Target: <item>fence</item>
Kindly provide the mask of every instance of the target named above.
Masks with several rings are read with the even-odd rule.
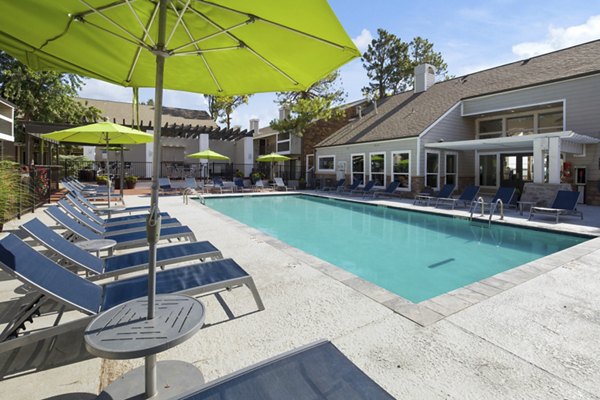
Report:
[[[261,173],[264,177],[279,176],[286,180],[298,180],[304,177],[301,165],[290,169],[288,166],[274,163],[271,168],[271,163],[240,164],[217,162],[211,162],[199,164],[180,164],[169,162],[162,162],[160,168],[160,176],[175,179],[183,179],[187,177],[193,177],[197,179],[207,178],[218,176],[226,180],[232,180],[239,171],[249,170]],[[143,179],[150,179],[152,171],[152,162],[124,162],[122,166],[120,161],[110,161],[107,168],[106,162],[79,161],[65,160],[62,169],[61,177],[74,176],[83,181],[95,181],[98,175],[109,175],[114,178],[120,176],[122,168],[125,176],[131,175]]]
[[[43,165],[28,167],[21,167],[13,163],[3,162],[0,165],[0,230],[2,230],[4,223],[12,219],[21,217],[24,213],[33,212],[35,208],[49,201],[52,191],[58,188],[58,179],[60,168],[59,166],[47,166]]]

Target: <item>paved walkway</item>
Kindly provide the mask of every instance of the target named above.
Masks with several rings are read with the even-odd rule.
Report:
[[[266,307],[265,311],[257,312],[250,292],[244,288],[202,297],[207,309],[207,326],[186,343],[159,355],[159,359],[185,361],[195,364],[211,380],[253,363],[321,338],[329,339],[370,376],[399,399],[598,399],[600,336],[600,238],[530,264],[518,272],[452,294],[454,302],[420,304],[418,309],[402,313],[406,305],[359,281],[324,262],[219,214],[195,202],[184,205],[181,196],[165,196],[160,199],[161,208],[191,227],[199,239],[211,240],[227,257],[232,257],[254,277]],[[0,393],[14,399],[46,398],[68,394],[74,398],[87,398],[132,367],[142,365],[142,360],[110,361],[94,358],[0,381]],[[600,208],[582,206],[586,219],[569,218],[556,225],[549,220],[528,222],[515,211],[507,212],[506,222],[600,235]],[[2,274],[0,281],[0,307],[24,293],[21,285]],[[407,201],[381,201],[389,205],[433,211],[431,207],[414,207]],[[147,204],[148,196],[128,196],[127,205]],[[54,351],[69,352],[69,345],[62,343]],[[4,230],[16,229],[17,224],[10,223]],[[76,318],[81,315],[71,311],[67,318]],[[49,222],[39,210],[35,215]],[[464,210],[455,213],[464,217]],[[27,214],[21,222],[33,216]]]

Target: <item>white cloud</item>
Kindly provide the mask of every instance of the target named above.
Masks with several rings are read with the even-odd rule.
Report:
[[[551,26],[549,27],[547,37],[541,41],[520,43],[512,47],[512,52],[521,58],[526,58],[572,46],[600,38],[600,15],[589,17],[587,21],[583,24],[564,28]]]
[[[357,46],[361,53],[365,52],[368,46],[373,39],[373,37],[369,30],[365,28],[363,28],[360,34],[356,37],[352,39],[355,45]]]

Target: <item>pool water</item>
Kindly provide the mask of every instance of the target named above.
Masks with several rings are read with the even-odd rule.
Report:
[[[205,199],[206,205],[226,215],[339,267],[416,303],[442,294],[588,240],[583,237],[501,225],[483,223],[425,213],[303,195],[291,196],[246,196]]]

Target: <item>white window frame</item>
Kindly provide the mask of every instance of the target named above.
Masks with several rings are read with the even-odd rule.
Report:
[[[428,150],[425,153],[425,159],[424,170],[425,174],[424,185],[427,186],[428,176],[431,175],[435,175],[437,178],[437,186],[432,189],[439,190],[440,188],[440,181],[441,165],[442,163],[440,151]],[[434,154],[437,155],[438,161],[438,170],[436,174],[429,173],[427,169],[427,162],[430,154]]]
[[[276,136],[276,148],[278,153],[283,154],[290,154],[291,150],[291,144],[292,146],[291,140],[292,134],[288,133],[288,139],[280,140],[279,137],[281,134],[279,132]],[[288,150],[281,150],[279,149],[279,145],[284,143],[288,143]]]
[[[447,181],[448,172],[447,163],[447,156],[452,154],[455,158],[455,171],[453,174],[455,177],[455,185],[458,186],[459,168],[459,153],[457,152],[449,152],[449,151],[444,153],[444,173],[445,183],[449,183]]]
[[[365,153],[352,153],[350,159],[350,183],[351,185],[354,181],[354,169],[353,171],[354,164],[353,160],[354,156],[363,156],[363,166],[362,179],[362,183],[364,186],[367,172],[366,165],[366,161],[367,161]]]
[[[371,169],[371,161],[372,157],[376,155],[380,155],[384,157],[383,164],[383,185],[375,185],[374,187],[384,188],[386,184],[387,174],[386,161],[385,163],[386,152],[379,151],[377,152],[370,152],[369,155],[369,164],[368,162],[369,168],[369,180],[373,180],[373,173]],[[376,172],[376,174],[381,174],[381,172]]]
[[[527,111],[514,113],[501,114],[483,118],[478,118],[476,121],[476,139],[484,139],[490,137],[507,137],[507,120],[512,118],[528,116],[533,116],[533,131],[531,135],[539,134],[539,118],[540,114],[547,114],[559,112],[562,112],[563,116],[563,125],[561,130],[565,130],[565,122],[566,118],[564,105],[561,107],[556,107],[531,111]],[[490,120],[502,120],[502,132],[495,132],[482,135],[480,133],[480,122]],[[500,133],[500,136],[493,136],[498,133]]]
[[[399,173],[394,173],[394,156],[397,154],[408,154],[408,171],[407,175],[408,187],[401,187],[399,186],[397,190],[402,191],[406,191],[411,192],[412,170],[411,166],[412,160],[412,155],[410,150],[405,150],[403,151],[395,151],[391,152],[390,165],[391,177],[392,183],[395,179],[396,175],[405,176],[407,174]]]
[[[317,162],[316,167],[318,172],[329,173],[335,173],[336,171],[336,156],[334,155],[324,155],[322,156],[318,156],[317,158]],[[324,158],[333,158],[333,164],[332,162],[333,167],[330,169],[321,169],[320,166],[320,160]]]

